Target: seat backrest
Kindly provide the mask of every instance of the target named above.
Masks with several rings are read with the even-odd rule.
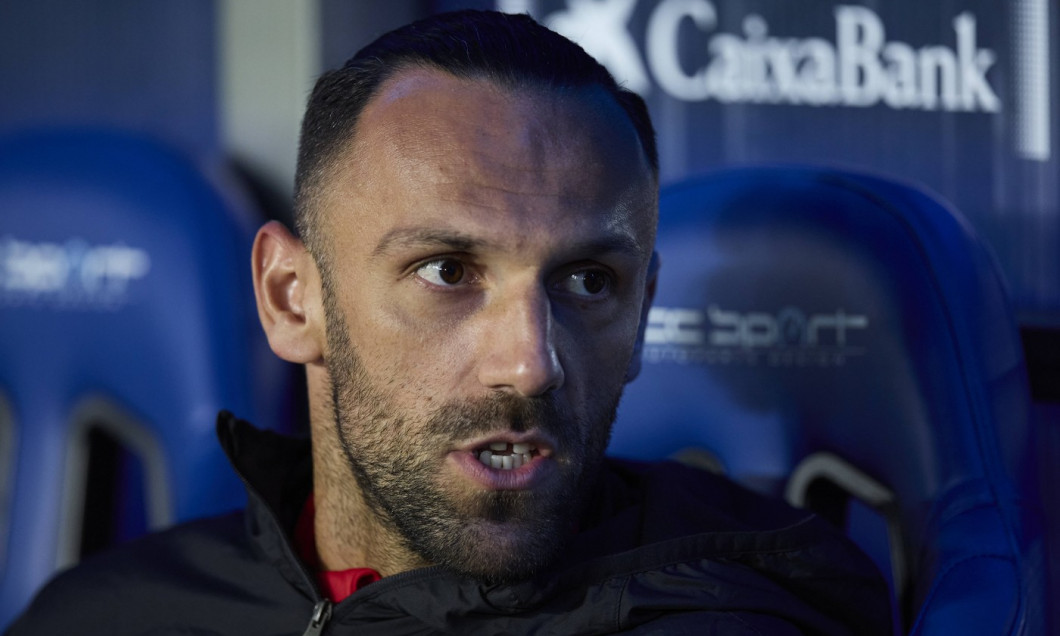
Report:
[[[876,511],[887,524],[890,571],[905,629],[922,634],[1043,634],[1042,533],[1033,458],[1026,373],[1016,327],[1001,278],[988,251],[952,208],[918,188],[875,176],[807,167],[732,168],[666,189],[661,197],[658,248],[662,262],[658,293],[649,319],[641,376],[627,388],[609,450],[619,456],[657,458],[691,448],[702,449],[735,480],[815,509],[860,537],[851,499]]]
[[[0,141],[0,573],[0,629],[18,613],[38,586],[58,568],[75,562],[84,552],[140,531],[240,506],[245,494],[215,441],[216,412],[223,407],[273,428],[287,425],[290,371],[269,353],[256,318],[248,264],[254,228],[261,220],[219,171],[208,170],[161,143],[113,131],[66,130],[20,134]]]

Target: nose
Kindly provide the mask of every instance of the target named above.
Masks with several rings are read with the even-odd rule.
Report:
[[[556,351],[555,341],[556,329],[550,299],[544,290],[536,285],[532,288],[515,291],[502,298],[496,298],[482,316],[486,322],[480,342],[479,380],[483,386],[527,397],[539,396],[561,387],[564,381],[564,371]]]

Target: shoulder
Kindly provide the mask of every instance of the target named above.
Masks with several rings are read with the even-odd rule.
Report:
[[[813,571],[849,570],[851,565],[874,578],[878,576],[875,567],[840,529],[809,511],[793,507],[782,500],[752,491],[723,476],[673,462],[648,463],[610,460],[605,478],[611,484],[600,490],[611,492],[600,499],[610,501],[612,508],[591,531],[625,537],[630,543],[626,549],[655,544],[677,545],[704,554],[741,560],[757,553],[762,560],[778,558],[788,563],[805,560],[813,562]]]
[[[659,540],[707,532],[761,531],[774,530],[799,524],[814,515],[806,511],[793,508],[784,501],[754,492],[723,476],[701,469],[670,461],[649,462],[609,459],[601,478],[601,500],[614,511],[626,507],[636,507],[642,525],[641,534],[647,540]],[[603,519],[610,515],[602,512]]]
[[[71,633],[92,634],[220,634],[207,627],[213,621],[200,619],[224,611],[224,600],[252,596],[252,591],[243,589],[253,581],[255,586],[285,589],[275,580],[278,575],[255,550],[248,540],[242,512],[192,522],[138,539],[93,557],[58,575],[43,588],[20,619],[11,627],[10,636]]]
[[[58,591],[69,590],[83,593],[86,587],[96,584],[106,587],[136,588],[140,585],[168,580],[173,574],[201,574],[204,568],[198,566],[207,563],[215,563],[219,557],[231,561],[250,559],[242,512],[217,517],[193,521],[142,537],[90,557],[74,567],[58,575],[48,586]]]
[[[687,613],[724,614],[735,621],[740,607],[757,606],[772,621],[821,625],[815,633],[884,633],[891,615],[886,584],[870,560],[837,528],[808,511],[797,509],[778,499],[755,493],[717,474],[671,462],[647,463],[610,460],[602,478],[600,501],[606,501],[608,509],[594,526],[575,538],[573,552],[603,559],[612,573],[622,576],[630,593],[624,599],[632,608],[661,603],[687,603]],[[727,591],[722,598],[712,594],[720,585]],[[782,633],[767,629],[761,633]]]

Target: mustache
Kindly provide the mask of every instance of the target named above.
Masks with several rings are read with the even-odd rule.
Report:
[[[488,397],[463,400],[449,403],[439,408],[431,418],[431,429],[452,438],[468,438],[486,434],[495,431],[500,422],[509,429],[516,432],[524,432],[536,429],[561,438],[574,427],[570,426],[570,414],[560,406],[552,393],[528,398],[500,393]]]

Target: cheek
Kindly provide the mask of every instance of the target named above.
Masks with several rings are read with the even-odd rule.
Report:
[[[625,318],[593,325],[577,325],[572,329],[566,329],[563,347],[560,352],[568,384],[574,384],[586,392],[591,400],[595,391],[609,394],[621,388],[633,349],[638,327],[638,319]]]
[[[431,402],[446,387],[459,383],[467,373],[469,353],[474,350],[475,337],[466,323],[451,316],[440,316],[435,313],[409,311],[398,303],[382,301],[357,314],[358,318],[351,326],[351,338],[362,355],[366,369],[379,381],[385,381],[392,389],[420,393],[421,399]]]

